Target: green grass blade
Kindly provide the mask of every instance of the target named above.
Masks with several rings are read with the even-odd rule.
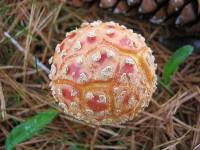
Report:
[[[11,150],[18,144],[24,141],[29,139],[34,135],[39,132],[39,131],[47,126],[58,114],[58,112],[54,110],[49,110],[47,111],[38,113],[38,114],[30,118],[26,121],[20,124],[14,128],[12,130],[7,137],[5,145],[6,150]]]
[[[165,65],[164,67],[163,74],[163,80],[162,80],[165,85],[168,85],[172,76],[176,71],[180,65],[193,51],[194,47],[190,45],[186,45],[182,47],[177,50],[171,57]]]
[[[163,81],[158,78],[157,77],[158,81],[159,85],[160,85],[167,91],[170,96],[173,96],[174,94],[174,93],[170,88],[169,86],[164,84]]]

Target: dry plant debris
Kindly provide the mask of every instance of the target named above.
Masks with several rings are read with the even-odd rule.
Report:
[[[77,148],[84,149],[128,149],[137,150],[144,149],[187,150],[191,149],[198,150],[200,142],[200,69],[200,56],[196,54],[191,55],[181,66],[171,81],[170,86],[176,95],[170,96],[167,91],[160,87],[158,89],[151,100],[150,105],[147,109],[133,120],[122,125],[113,125],[96,127],[74,119],[66,115],[59,109],[55,103],[48,87],[49,81],[47,73],[38,67],[36,61],[36,57],[46,66],[49,68],[48,60],[53,53],[57,43],[61,42],[66,32],[76,28],[85,20],[90,22],[99,19],[106,21],[114,20],[143,35],[148,41],[149,46],[153,49],[158,67],[157,73],[160,78],[162,75],[163,67],[172,54],[171,52],[158,42],[159,36],[164,35],[176,34],[173,29],[167,28],[156,27],[146,23],[142,23],[138,20],[129,19],[119,15],[119,16],[97,12],[90,12],[83,8],[77,9],[67,6],[61,1],[32,1],[28,0],[20,1],[12,1],[10,4],[8,0],[0,2],[0,80],[2,88],[0,89],[1,99],[0,128],[0,149],[4,149],[4,146],[6,137],[15,126],[39,112],[46,111],[49,107],[57,109],[60,113],[44,132],[36,135],[31,139],[16,146],[16,150],[27,149],[73,149]],[[23,54],[19,51],[19,47],[13,44],[11,40],[5,36],[4,31],[10,34],[25,51]]]

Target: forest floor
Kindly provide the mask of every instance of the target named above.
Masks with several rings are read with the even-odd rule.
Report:
[[[161,78],[164,65],[173,53],[158,42],[158,38],[163,35],[169,35],[176,31],[167,27],[155,26],[143,21],[119,15],[112,15],[106,12],[96,11],[89,12],[86,8],[74,8],[63,3],[54,1],[34,1],[24,0],[7,4],[1,1],[0,4],[0,96],[1,102],[0,125],[0,149],[4,149],[5,140],[7,136],[16,125],[39,112],[45,111],[49,108],[54,108],[58,110],[59,114],[53,122],[42,132],[33,136],[32,138],[16,146],[17,150],[45,150],[70,149],[76,150],[83,149],[121,149],[144,150],[157,150],[161,149],[168,150],[188,150],[192,149],[196,150],[200,150],[200,73],[200,55],[193,53],[181,66],[169,84],[175,95],[170,95],[166,89],[159,85],[148,107],[133,120],[121,125],[111,125],[96,127],[74,119],[63,113],[56,103],[50,92],[48,74],[37,66],[34,59],[37,58],[49,69],[48,59],[53,55],[55,47],[65,36],[66,32],[76,28],[84,21],[91,21],[100,19],[104,21],[108,21],[112,20],[124,25],[143,35],[146,39],[147,43],[151,47],[156,58],[157,67],[157,75]],[[12,41],[8,37],[9,35],[16,40]]]

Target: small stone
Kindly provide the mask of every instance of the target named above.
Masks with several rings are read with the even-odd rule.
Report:
[[[106,96],[104,95],[99,95],[99,97],[98,102],[101,103],[106,103]]]
[[[80,76],[79,82],[82,83],[83,83],[87,81],[87,77],[85,73],[81,73]]]
[[[86,99],[90,100],[94,98],[94,96],[92,92],[87,92],[85,96]]]
[[[113,73],[113,68],[110,66],[105,67],[101,72],[101,75],[105,77],[109,77],[108,78],[112,77]]]
[[[61,49],[60,51],[60,44],[57,44],[56,48],[56,52],[59,53],[60,53]]]
[[[79,41],[77,41],[74,46],[73,49],[75,51],[77,51],[81,49],[81,42]]]
[[[52,58],[51,56],[48,62],[50,64],[52,64],[53,60],[53,56]]]
[[[100,60],[101,58],[101,53],[99,51],[95,53],[91,56],[93,61],[96,62]]]

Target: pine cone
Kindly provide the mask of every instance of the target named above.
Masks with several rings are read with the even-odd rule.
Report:
[[[187,31],[199,32],[200,26],[200,0],[71,0],[66,2],[69,3],[74,6],[78,7],[87,6],[91,6],[90,4],[98,3],[98,5],[95,5],[103,9],[107,9],[112,11],[113,13],[118,14],[123,14],[130,15],[133,13],[138,15],[136,16],[150,16],[149,21],[154,24],[163,24],[167,22],[168,24],[172,22],[176,27],[186,27]]]

